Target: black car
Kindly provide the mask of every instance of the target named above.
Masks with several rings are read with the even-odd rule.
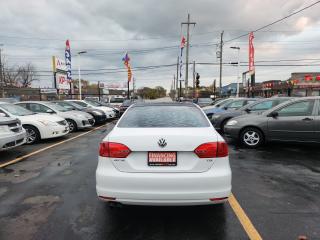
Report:
[[[279,105],[260,114],[253,114],[252,116],[244,115],[234,118],[227,122],[225,129],[226,136],[240,140],[246,147],[255,148],[267,141],[306,142],[304,143],[311,142],[320,143],[320,97],[304,97],[302,98],[296,98],[287,101]]]
[[[212,105],[213,101],[211,98],[199,98],[197,99],[196,99],[195,103],[201,107],[203,107],[207,106]]]
[[[128,107],[135,103],[139,102],[143,102],[143,100],[141,99],[128,99],[124,101],[120,107],[120,116],[126,111]]]
[[[277,98],[262,99],[250,104],[244,106],[237,110],[221,112],[216,114],[212,116],[210,120],[215,129],[219,131],[224,132],[224,128],[226,124],[231,118],[246,114],[263,112],[264,111],[268,110],[286,101],[292,99],[289,97],[275,97]]]
[[[107,118],[105,113],[101,110],[85,107],[70,101],[55,101],[53,102],[61,106],[69,109],[83,111],[88,113],[93,116],[95,120],[95,124],[99,123],[103,123],[107,121]]]

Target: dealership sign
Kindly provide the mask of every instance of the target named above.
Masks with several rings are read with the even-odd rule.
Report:
[[[70,89],[70,84],[67,78],[67,74],[65,73],[61,73],[57,72],[56,75],[56,88],[59,89]]]
[[[53,72],[62,71],[64,72],[68,70],[67,69],[66,62],[63,60],[55,56],[52,57],[53,68]]]

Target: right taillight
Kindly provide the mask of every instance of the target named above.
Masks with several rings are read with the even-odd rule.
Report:
[[[121,158],[126,158],[131,152],[131,150],[125,145],[120,143],[110,142],[102,142],[101,144],[100,142],[99,155],[102,157]]]
[[[195,149],[194,151],[196,155],[200,158],[207,158],[224,157],[228,156],[228,145],[224,142],[208,142],[210,143],[206,143],[202,144]]]

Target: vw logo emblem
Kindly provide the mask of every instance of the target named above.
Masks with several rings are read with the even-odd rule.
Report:
[[[165,139],[161,138],[160,140],[159,138],[158,145],[163,148],[164,147],[168,144],[167,143]]]

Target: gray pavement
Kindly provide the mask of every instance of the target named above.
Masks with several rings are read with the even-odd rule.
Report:
[[[99,142],[113,128],[113,123],[108,123],[105,127],[71,141],[32,156],[21,162],[2,169],[0,175],[0,239],[249,239],[232,209],[228,203],[223,206],[186,207],[124,207],[120,209],[111,209],[97,199],[95,191],[95,171],[97,160]],[[297,239],[299,235],[305,235],[312,239],[320,239],[320,194],[319,190],[320,152],[319,146],[278,144],[270,144],[258,150],[241,149],[235,142],[228,140],[230,148],[230,157],[233,174],[233,193],[263,239]],[[22,146],[17,150],[13,150],[6,153],[0,153],[0,163],[63,140],[59,139],[32,146]]]

